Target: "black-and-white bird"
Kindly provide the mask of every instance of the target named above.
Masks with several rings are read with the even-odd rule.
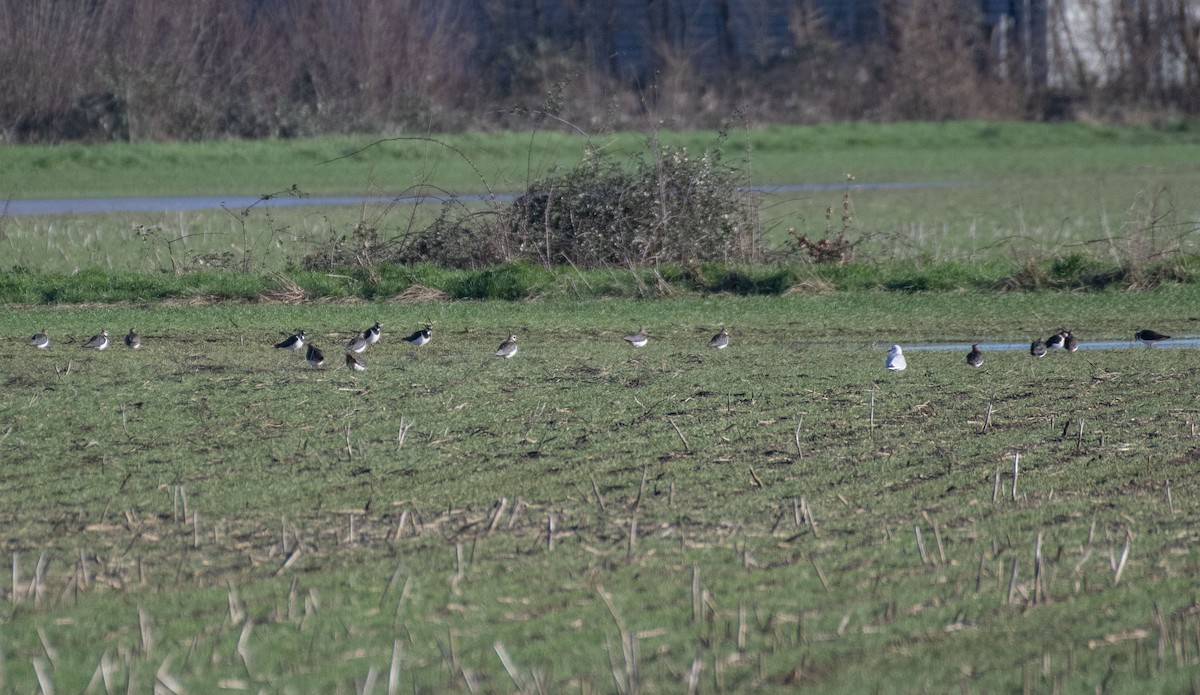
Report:
[[[714,348],[719,350],[724,349],[729,345],[729,335],[727,329],[722,328],[722,330],[712,338],[708,344],[709,348]]]
[[[431,340],[432,334],[432,325],[427,323],[422,329],[416,331],[403,340],[407,342],[415,347],[419,347],[425,345]]]
[[[971,349],[966,356],[966,363],[971,366],[977,368],[983,364],[983,354],[978,344],[973,344]]]
[[[305,344],[306,336],[304,330],[298,330],[295,334],[280,342],[273,346],[278,349],[285,349],[293,351],[297,351],[303,348]]]
[[[321,366],[324,362],[324,357],[323,353],[319,348],[312,344],[307,345],[306,357],[306,361],[315,368]]]
[[[128,349],[140,349],[142,346],[141,338],[135,328],[131,327],[129,331],[124,338],[124,343]]]
[[[1047,348],[1045,343],[1042,339],[1037,339],[1031,343],[1030,350],[1030,355],[1036,358],[1044,357],[1047,353]]]
[[[109,332],[104,328],[100,334],[92,336],[82,347],[87,349],[104,350],[110,345]]]
[[[1079,341],[1073,334],[1071,331],[1066,331],[1064,338],[1064,342],[1063,346],[1067,353],[1072,353],[1078,350],[1079,346]]]
[[[893,371],[902,371],[906,369],[906,360],[901,347],[898,345],[892,345],[885,363],[887,369]]]
[[[49,347],[51,343],[48,333],[48,329],[44,328],[41,331],[33,335],[29,340],[27,344],[30,346],[40,349],[45,349]]]
[[[1048,351],[1058,350],[1063,348],[1065,337],[1065,331],[1061,331],[1045,339],[1045,345]]]
[[[497,356],[504,358],[511,358],[516,355],[518,351],[517,337],[514,333],[506,340],[502,342],[494,354]]]
[[[373,326],[370,327],[363,332],[362,336],[367,342],[367,343],[372,345],[378,342],[381,336],[381,326],[379,322],[375,322]]]
[[[365,371],[366,367],[365,363],[359,355],[348,351],[345,354],[345,360],[346,368],[351,371]]]
[[[1167,340],[1171,337],[1152,330],[1146,329],[1137,331],[1134,336],[1136,340],[1139,340],[1149,347],[1156,343]]]
[[[644,327],[640,327],[637,333],[623,337],[623,340],[627,341],[634,347],[641,347],[646,345],[648,341],[648,335]]]
[[[363,353],[371,343],[365,335],[356,335],[347,343],[346,348],[347,351],[355,353]]]

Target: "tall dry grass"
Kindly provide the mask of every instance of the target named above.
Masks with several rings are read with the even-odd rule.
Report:
[[[432,111],[458,109],[468,97],[466,60],[473,44],[454,13],[435,2],[420,0],[305,0],[298,2],[261,3],[209,0],[169,3],[152,0],[47,0],[35,4],[21,0],[0,0],[0,132],[7,141],[194,139],[232,135],[240,137],[285,136],[425,126]]]
[[[0,0],[0,139],[9,142],[287,136],[357,132],[424,132],[527,125],[526,112],[533,108],[587,128],[719,127],[729,113],[743,112],[748,123],[821,121],[830,119],[925,120],[1095,115],[1114,120],[1145,119],[1145,114],[1200,115],[1200,10],[1193,0],[1079,0],[1047,3],[1049,27],[1044,56],[1030,54],[1029,23],[984,17],[982,3],[863,0],[855,7],[873,8],[853,37],[833,24],[823,0],[745,0],[720,11],[698,0],[663,0],[638,13],[625,3],[500,3],[487,0],[83,0]]]

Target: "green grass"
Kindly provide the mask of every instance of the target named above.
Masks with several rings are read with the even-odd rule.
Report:
[[[731,131],[725,160],[745,168],[753,184],[800,183],[834,185],[834,191],[767,194],[760,208],[769,243],[784,244],[789,227],[813,237],[824,234],[826,208],[840,212],[846,173],[860,182],[946,181],[962,184],[948,188],[852,191],[852,237],[862,239],[858,257],[867,263],[902,262],[1025,263],[1026,259],[1084,254],[1103,259],[1164,251],[1195,256],[1200,204],[1189,192],[1200,188],[1200,136],[1190,124],[1171,129],[1112,128],[1071,125],[966,122],[952,124],[836,125]],[[12,197],[42,197],[267,194],[297,185],[304,193],[395,196],[421,184],[459,193],[482,191],[482,179],[496,191],[520,191],[533,179],[581,160],[583,138],[552,133],[498,133],[444,136],[462,154],[424,141],[387,142],[349,158],[321,164],[371,143],[371,139],[343,139],[5,148],[7,167],[0,174],[0,192]],[[436,204],[254,210],[244,217],[221,210],[180,213],[128,213],[74,216],[0,217],[0,248],[11,265],[63,273],[89,267],[136,272],[246,265],[257,272],[283,270],[363,221],[387,239],[425,226],[441,209]],[[644,150],[644,134],[598,135],[602,150],[619,158]],[[662,139],[698,151],[718,143],[715,133],[661,134]]]
[[[333,272],[290,270],[284,275],[207,270],[179,274],[108,271],[92,268],[73,273],[39,272],[20,267],[0,275],[0,302],[19,305],[107,303],[164,301],[202,303],[224,300],[255,301],[322,301],[399,299],[408,302],[412,291],[425,298],[522,300],[527,299],[575,300],[710,295],[780,295],[870,291],[921,292],[1072,290],[1078,292],[1193,284],[1200,275],[1194,256],[1131,267],[1093,258],[1067,257],[1020,265],[999,259],[984,263],[891,261],[876,264],[814,265],[795,263],[755,266],[708,263],[692,271],[668,264],[655,269],[584,270],[568,267],[550,268],[517,262],[478,270],[450,270],[427,264],[408,266],[380,265],[374,277],[359,269],[338,269]]]
[[[423,140],[393,140],[364,150],[376,137],[336,137],[315,139],[4,147],[6,166],[0,177],[0,194],[16,198],[262,194],[296,185],[310,194],[349,195],[399,192],[412,185],[431,184],[458,192],[484,192],[483,179],[495,190],[517,190],[554,166],[574,166],[583,154],[584,136],[545,131],[433,135],[460,152]],[[868,181],[993,178],[1021,178],[1068,173],[1093,178],[1102,172],[1151,174],[1180,167],[1196,173],[1194,150],[1200,143],[1200,129],[1190,122],[1163,128],[965,121],[945,124],[911,123],[885,124],[842,123],[812,126],[782,126],[730,130],[728,158],[749,156],[754,183],[837,183],[848,172]],[[590,139],[603,151],[619,156],[643,151],[646,135],[641,133],[597,134]],[[710,131],[657,134],[663,142],[699,151],[716,144],[717,134]]]
[[[1028,340],[1067,324],[1087,340],[1127,338],[1137,326],[1191,334],[1200,292],[1189,285],[1145,293],[897,293],[858,291],[822,296],[397,304],[50,307],[11,309],[0,316],[0,449],[6,557],[18,559],[16,587],[6,570],[0,585],[4,690],[34,692],[36,661],[60,692],[84,691],[103,658],[110,664],[112,689],[150,690],[158,673],[195,693],[230,688],[351,693],[373,671],[383,693],[397,643],[400,691],[612,692],[617,679],[636,679],[642,692],[683,692],[695,664],[701,691],[791,691],[806,684],[824,692],[947,690],[1177,691],[1196,687],[1198,477],[1195,470],[1199,359],[1192,349],[1087,350],[1037,361],[1022,352],[990,352],[982,370],[968,369],[961,353],[912,351],[904,374],[882,370],[887,344],[931,340]],[[300,326],[340,365],[337,345],[376,319],[384,324],[384,341],[366,352],[367,373],[312,369],[269,345]],[[146,337],[143,351],[86,352],[77,345],[102,327],[121,333],[132,324]],[[418,351],[396,339],[426,320],[435,322],[435,341]],[[1015,501],[1008,476],[993,502],[995,471],[1011,472],[1013,452],[1022,454]],[[500,361],[490,353],[511,330],[522,340],[517,358]],[[729,326],[734,343],[720,353],[703,347],[719,325]],[[643,323],[653,338],[635,352],[619,339]],[[21,343],[45,324],[55,345],[39,352]],[[816,528],[794,518],[801,497],[811,507]],[[1128,540],[1129,554],[1119,582],[1113,569]],[[498,654],[510,657],[517,686]]]

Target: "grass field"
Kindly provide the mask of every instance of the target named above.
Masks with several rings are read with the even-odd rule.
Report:
[[[642,693],[815,692],[1179,692],[1200,690],[1200,437],[1200,352],[1181,348],[1093,349],[1147,326],[1179,337],[1200,336],[1200,291],[1193,236],[1200,227],[1200,136],[1192,125],[1167,130],[968,123],[767,129],[730,135],[757,184],[954,180],[954,188],[851,193],[863,256],[858,264],[583,270],[517,264],[466,272],[423,266],[377,268],[378,275],[297,270],[298,259],[362,219],[398,233],[411,211],[383,208],[270,211],[148,215],[0,217],[0,491],[6,567],[0,581],[0,692]],[[517,190],[535,173],[578,162],[582,139],[530,133],[447,137],[474,165],[430,142],[394,142],[324,165],[371,141],[339,140],[7,149],[0,185],[10,197],[258,194],[296,186],[312,194],[397,194],[418,183],[459,191]],[[824,228],[824,208],[841,206],[842,191],[768,195],[761,214],[773,237]],[[990,350],[978,371],[964,364],[964,352],[911,349],[928,342],[1025,342],[1071,327],[1085,343],[1075,355]],[[356,375],[341,368],[340,344],[377,320],[386,333]],[[270,346],[300,327],[327,353],[321,370]],[[90,351],[80,345],[104,327],[118,337],[136,325],[145,348]],[[908,370],[890,374],[882,365],[892,342],[908,346]],[[417,350],[398,339],[430,320],[434,342]],[[596,138],[611,151],[636,152],[642,135]],[[444,291],[442,301],[400,301],[414,285]],[[669,137],[695,151],[716,140],[703,133]],[[512,332],[521,352],[505,361],[491,353]],[[620,339],[644,324],[652,340],[636,350]],[[733,341],[723,352],[705,346],[723,325]],[[24,343],[44,326],[54,342],[44,351]]]
[[[167,689],[374,692],[580,692],[893,691],[1176,691],[1198,687],[1200,616],[1195,588],[1200,481],[1196,473],[1199,357],[1180,349],[1087,350],[1087,340],[1128,337],[1142,323],[1183,335],[1195,326],[1197,290],[1177,287],[1152,293],[850,294],[828,297],[393,304],[150,306],[23,309],[0,316],[5,385],[0,394],[0,456],[5,462],[3,519],[13,568],[1,643],[4,689],[30,693],[42,680],[60,692]],[[958,352],[910,352],[908,371],[888,374],[881,364],[891,341],[1031,339],[1066,324],[1082,334],[1084,350],[1033,362],[1025,352],[994,352],[974,371]],[[366,353],[368,372],[341,371],[337,344],[378,319],[385,339]],[[270,345],[298,326],[307,329],[335,366],[316,371]],[[129,323],[145,335],[144,350],[84,351],[78,345],[103,325],[122,335]],[[428,319],[435,324],[435,342],[414,350],[396,339]],[[511,361],[490,356],[510,330],[520,336],[521,352]],[[44,352],[20,344],[44,324],[56,342]],[[719,325],[729,326],[734,343],[720,353],[704,346]],[[653,338],[636,352],[619,339],[644,323]]]
[[[1062,125],[969,122],[949,124],[835,125],[730,131],[724,160],[744,169],[750,184],[832,184],[828,192],[768,194],[760,217],[772,243],[782,243],[789,227],[814,236],[824,232],[826,208],[840,209],[847,173],[858,182],[950,182],[951,188],[852,191],[854,236],[865,239],[860,253],[873,262],[1010,261],[1019,264],[1030,256],[1128,253],[1127,244],[1194,253],[1200,205],[1190,192],[1200,188],[1200,130],[1186,124],[1170,130]],[[514,192],[559,167],[573,167],[582,157],[586,141],[582,136],[544,132],[459,135],[436,138],[447,146],[419,140],[389,141],[364,150],[374,139],[354,139],[6,148],[6,170],[0,173],[0,194],[13,198],[104,196],[264,195],[296,187],[309,195],[396,196],[421,191]],[[436,201],[419,206],[382,206],[256,210],[242,218],[241,210],[68,216],[0,217],[0,245],[13,265],[64,272],[90,267],[141,272],[171,269],[171,260],[191,264],[221,262],[226,255],[260,269],[279,271],[361,222],[380,229],[385,238],[425,225],[441,208]],[[594,136],[593,144],[620,160],[645,150],[645,134]],[[698,152],[718,145],[715,132],[661,134],[661,140]]]

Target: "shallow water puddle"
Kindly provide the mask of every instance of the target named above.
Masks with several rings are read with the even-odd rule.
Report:
[[[1134,349],[1200,348],[1200,337],[1180,337],[1154,344],[1153,348],[1148,348],[1139,341],[1080,341],[1079,350]],[[912,345],[902,344],[902,348],[906,351],[970,351],[972,344],[956,343],[925,343]],[[1030,342],[1012,342],[1010,343],[979,343],[981,351],[1029,350]],[[880,349],[889,349],[890,345],[879,344]]]
[[[370,204],[437,202],[449,199],[448,195],[432,193],[428,195],[361,197],[323,196],[293,197],[282,195],[266,199],[259,196],[210,196],[132,197],[60,199],[13,199],[5,202],[3,213],[9,216],[130,212],[160,212],[204,210],[225,207],[236,209],[252,207],[340,206]],[[748,186],[749,190],[761,193],[815,192],[837,190],[894,190],[953,187],[963,184],[953,182],[933,181],[929,182],[870,182],[849,184],[789,184]],[[512,193],[498,193],[494,195],[478,194],[466,194],[453,197],[460,202],[485,202],[510,203],[517,197]]]

